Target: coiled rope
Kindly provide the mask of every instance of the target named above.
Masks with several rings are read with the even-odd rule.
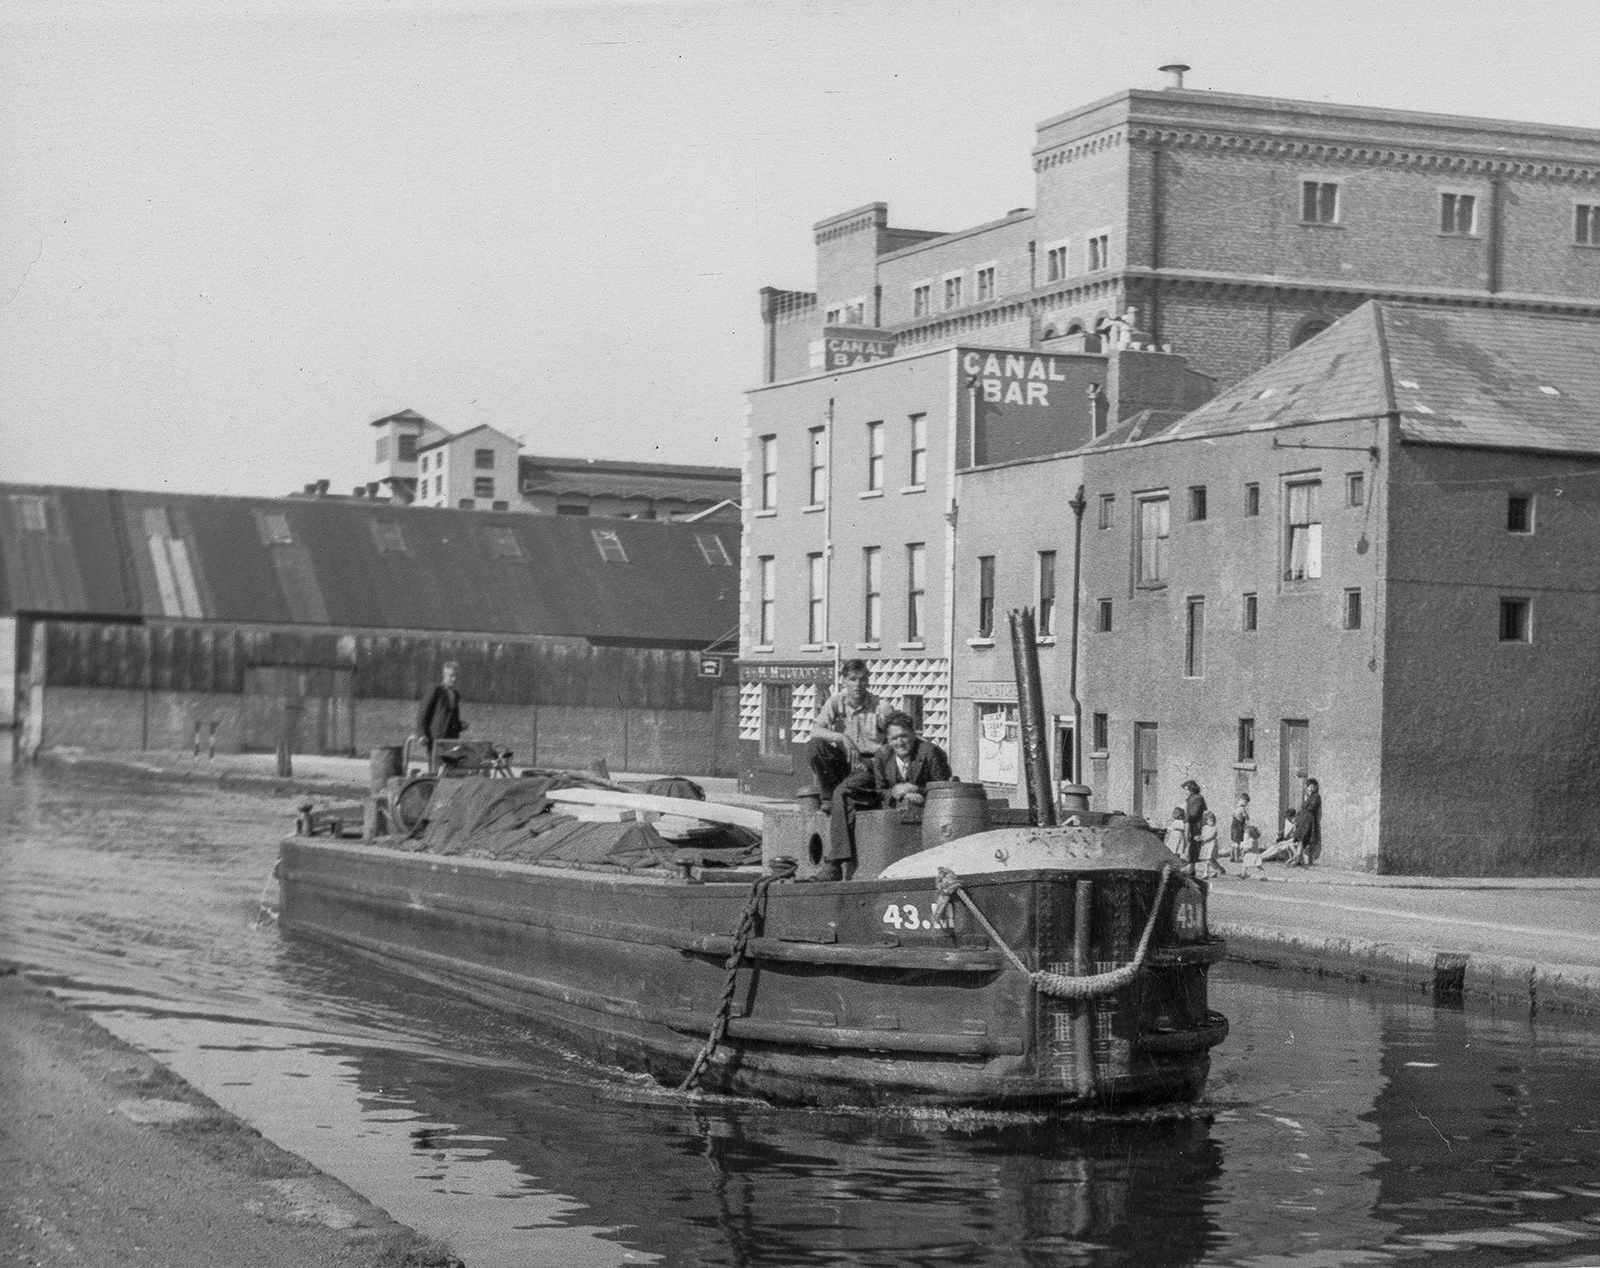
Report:
[[[1153,906],[1141,936],[1132,962],[1105,973],[1081,976],[1070,976],[1043,970],[1030,970],[984,915],[966,891],[960,878],[950,869],[942,867],[937,872],[936,888],[941,900],[935,918],[952,899],[959,899],[1016,968],[1026,976],[1037,990],[1052,997],[1077,1000],[1094,999],[1115,993],[1131,984],[1142,968],[1169,883],[1175,869],[1164,867]]]
[[[684,1093],[694,1089],[711,1057],[726,1035],[739,970],[744,960],[748,943],[764,916],[767,892],[774,883],[791,878],[797,872],[794,859],[780,858],[772,861],[767,872],[755,881],[738,927],[733,936],[733,947],[725,966],[727,971],[722,997],[707,1039],[678,1089]]]

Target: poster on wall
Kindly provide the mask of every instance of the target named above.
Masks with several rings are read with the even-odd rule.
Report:
[[[978,777],[981,783],[1016,786],[1018,782],[1019,718],[1017,705],[1012,703],[978,704]]]

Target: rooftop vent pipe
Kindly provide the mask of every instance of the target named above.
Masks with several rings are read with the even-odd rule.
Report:
[[[1159,71],[1169,76],[1168,88],[1179,89],[1184,88],[1184,73],[1192,68],[1187,65],[1176,62],[1160,66]]]

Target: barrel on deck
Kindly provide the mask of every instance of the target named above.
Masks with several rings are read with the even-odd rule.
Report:
[[[370,789],[374,796],[384,791],[389,779],[401,773],[402,748],[398,746],[381,746],[373,748],[370,752]]]
[[[932,848],[956,839],[988,829],[987,798],[982,784],[957,781],[938,781],[927,784],[922,819],[922,848]]]

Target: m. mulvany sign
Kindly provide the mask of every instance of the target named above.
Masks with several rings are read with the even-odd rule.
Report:
[[[985,353],[970,351],[963,355],[962,368],[965,375],[975,379],[981,400],[986,403],[1027,405],[1047,408],[1051,406],[1052,385],[1065,384],[1069,381],[1057,357],[1048,355]],[[1058,405],[1060,392],[1065,389],[1057,387]]]

